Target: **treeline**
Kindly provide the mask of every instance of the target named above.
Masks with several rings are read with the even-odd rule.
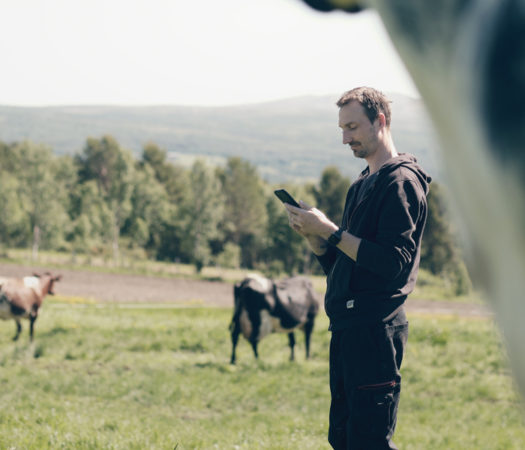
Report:
[[[260,177],[255,166],[239,157],[230,157],[224,167],[212,167],[203,160],[196,160],[189,169],[170,163],[165,150],[152,143],[145,145],[139,160],[110,136],[88,138],[82,151],[75,156],[56,156],[49,147],[30,142],[0,143],[0,243],[5,247],[32,248],[35,259],[39,249],[66,251],[81,254],[104,255],[118,263],[122,249],[139,252],[152,259],[194,264],[198,270],[211,264],[223,267],[257,269],[272,275],[283,273],[316,273],[320,269],[303,239],[289,228],[285,210],[272,193],[275,188]],[[429,198],[429,219],[424,238],[421,265],[434,273],[445,277],[457,284],[459,291],[467,289],[463,265],[447,217],[445,197],[442,187],[433,182]],[[340,221],[346,192],[352,180],[343,176],[336,167],[326,167],[317,182],[285,186],[293,195],[323,210],[335,223]]]

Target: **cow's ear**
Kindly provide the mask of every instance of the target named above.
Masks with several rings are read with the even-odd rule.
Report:
[[[41,277],[40,274],[34,273],[33,272],[33,276],[39,278]]]

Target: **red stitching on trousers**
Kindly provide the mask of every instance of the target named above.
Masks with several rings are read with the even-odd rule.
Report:
[[[387,382],[383,383],[373,384],[360,386],[359,385],[357,389],[362,390],[369,390],[378,389],[384,387],[393,387],[397,384],[395,380],[394,380]]]

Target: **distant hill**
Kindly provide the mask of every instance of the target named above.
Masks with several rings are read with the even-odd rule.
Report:
[[[48,145],[58,154],[73,154],[81,151],[88,137],[100,137],[105,134],[113,135],[122,146],[131,150],[139,157],[145,142],[152,141],[168,151],[170,160],[188,165],[195,157],[206,157],[213,163],[220,163],[230,156],[241,156],[256,165],[261,175],[270,182],[316,179],[327,165],[336,165],[346,175],[354,179],[365,166],[364,161],[354,158],[349,147],[341,145],[341,133],[338,127],[336,102],[338,95],[300,97],[264,103],[223,107],[159,106],[132,107],[128,106],[81,106],[25,107],[0,106],[0,140],[7,142],[29,140]],[[432,176],[441,178],[435,135],[420,100],[391,94],[393,112],[392,129],[398,151],[413,153]]]

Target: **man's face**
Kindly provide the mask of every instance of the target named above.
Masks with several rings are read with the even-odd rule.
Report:
[[[379,145],[378,132],[378,119],[372,124],[365,113],[364,109],[358,101],[352,101],[340,108],[339,115],[339,126],[342,130],[343,136],[343,144],[349,144],[357,158],[367,158],[375,153]]]

